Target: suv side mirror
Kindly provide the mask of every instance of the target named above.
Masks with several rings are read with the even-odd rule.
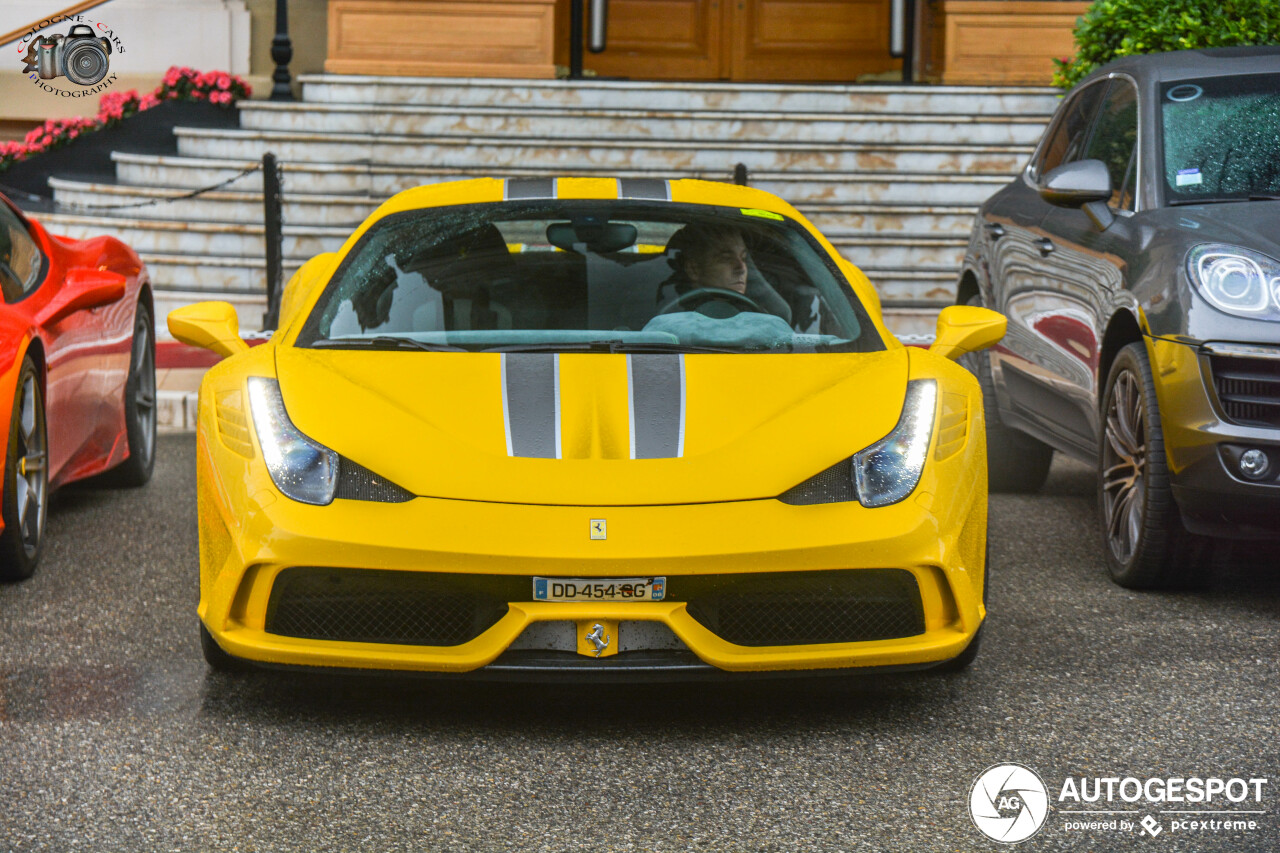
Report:
[[[1057,167],[1044,174],[1038,193],[1047,202],[1058,206],[1077,208],[1094,201],[1106,201],[1111,198],[1113,190],[1109,172],[1103,161],[1092,159],[1071,162]]]
[[[935,340],[928,350],[932,353],[954,360],[967,353],[987,348],[998,342],[1006,334],[1007,320],[1005,316],[989,309],[976,306],[955,305],[943,309],[938,316]]]
[[[167,323],[170,333],[181,342],[209,350],[223,357],[227,357],[248,350],[248,346],[239,335],[238,314],[230,303],[218,301],[206,301],[182,307],[169,312]]]

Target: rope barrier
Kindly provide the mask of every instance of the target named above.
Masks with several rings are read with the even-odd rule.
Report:
[[[55,202],[56,207],[66,208],[75,211],[98,211],[128,209],[171,203],[192,198],[221,189],[246,176],[262,169],[260,162],[244,169],[233,176],[216,184],[201,188],[181,195],[164,198],[151,199],[146,201],[111,205],[90,205],[78,203]]]

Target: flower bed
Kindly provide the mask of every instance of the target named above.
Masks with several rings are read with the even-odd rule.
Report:
[[[161,85],[153,92],[141,97],[135,89],[124,92],[108,92],[100,97],[98,114],[94,117],[78,117],[48,120],[28,133],[22,142],[11,141],[0,143],[0,172],[7,170],[14,164],[67,145],[77,139],[120,124],[131,117],[169,102],[189,102],[214,106],[229,110],[237,101],[252,94],[250,86],[240,77],[223,72],[215,71],[201,73],[189,68],[174,66],[167,71]]]

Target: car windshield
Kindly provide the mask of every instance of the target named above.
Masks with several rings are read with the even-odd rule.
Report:
[[[805,352],[881,350],[884,344],[831,257],[797,223],[770,211],[665,203],[548,200],[494,203],[409,211],[388,216],[371,227],[340,265],[299,334],[297,345],[314,347],[494,351],[561,350],[715,352]]]
[[[1280,73],[1174,81],[1162,85],[1159,102],[1162,117],[1165,191],[1167,200],[1177,203],[1200,200],[1247,199],[1251,196],[1280,194],[1280,158],[1277,154],[1277,142],[1280,138]]]

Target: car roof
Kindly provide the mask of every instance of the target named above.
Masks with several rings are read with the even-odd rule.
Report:
[[[1097,69],[1081,81],[1081,85],[1116,72],[1128,73],[1143,87],[1164,82],[1183,79],[1268,73],[1280,73],[1280,46],[1247,46],[1243,47],[1209,48],[1121,57]]]

